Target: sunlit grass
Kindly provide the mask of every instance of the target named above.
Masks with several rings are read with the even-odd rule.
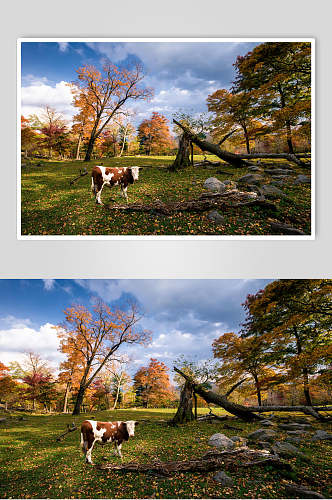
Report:
[[[221,225],[216,225],[207,218],[207,213],[193,213],[185,212],[170,216],[165,216],[155,213],[125,213],[96,205],[90,190],[91,181],[89,175],[79,179],[75,184],[70,185],[70,180],[77,176],[81,168],[86,167],[90,170],[98,161],[92,162],[88,165],[82,161],[62,162],[45,162],[41,161],[22,168],[22,235],[29,235],[244,235],[248,234],[257,235],[271,234],[270,224],[272,220],[288,223],[310,235],[310,206],[311,194],[309,185],[294,185],[291,181],[281,188],[289,198],[277,201],[279,208],[277,213],[258,207],[225,209],[222,214],[226,221]],[[185,200],[199,196],[204,191],[203,184],[208,177],[215,177],[222,181],[228,179],[235,180],[249,172],[246,168],[237,169],[226,165],[211,168],[191,167],[172,174],[165,168],[154,168],[162,165],[166,166],[172,163],[174,157],[152,157],[128,157],[103,160],[104,166],[117,166],[152,165],[141,171],[139,181],[128,187],[129,203],[137,202],[149,204],[158,199],[164,202]],[[123,203],[119,187],[109,190],[105,186],[102,196],[103,202],[111,207],[115,203]],[[204,158],[196,155],[195,161]],[[299,168],[297,173],[304,173]],[[219,160],[215,156],[210,159]]]
[[[178,427],[169,427],[165,421],[172,418],[176,409],[134,409],[100,412],[96,414],[82,414],[79,418],[68,415],[24,415],[25,420],[19,420],[19,415],[7,416],[7,423],[1,424],[0,445],[1,471],[0,498],[146,498],[150,497],[167,498],[287,498],[284,487],[285,483],[294,480],[322,493],[328,498],[331,494],[328,484],[328,472],[330,461],[330,450],[328,442],[312,442],[307,437],[299,448],[310,456],[311,462],[307,463],[297,459],[290,460],[294,468],[292,477],[270,467],[253,467],[229,472],[236,484],[231,488],[224,488],[212,480],[214,473],[197,474],[177,473],[169,478],[162,479],[146,474],[124,474],[99,470],[85,464],[79,445],[80,437],[77,431],[67,435],[63,441],[57,442],[56,437],[66,429],[67,423],[76,422],[78,426],[85,418],[90,417],[100,420],[137,420],[142,422],[136,429],[136,436],[123,446],[124,462],[136,462],[147,463],[157,460],[167,461],[192,459],[202,456],[209,448],[207,442],[212,433],[221,432],[229,436],[237,434],[244,436],[259,427],[259,423],[251,424],[235,421],[231,424],[243,431],[223,429],[223,423],[192,423]],[[120,460],[113,455],[111,446],[96,446],[93,452],[94,463],[99,464]],[[329,430],[331,425],[314,422],[314,427]],[[221,409],[213,409],[220,414],[226,413]],[[200,414],[209,412],[204,408],[199,410]],[[285,437],[284,432],[280,431],[280,439]]]

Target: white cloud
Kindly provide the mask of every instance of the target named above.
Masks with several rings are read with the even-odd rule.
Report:
[[[32,328],[19,323],[20,320],[16,320],[16,325],[10,328],[0,330],[0,341],[1,361],[6,365],[13,361],[23,362],[24,358],[24,353],[31,351],[38,353],[45,359],[56,369],[59,363],[64,359],[64,355],[58,351],[59,341],[54,325],[47,323],[43,325],[38,329]]]
[[[48,291],[54,289],[56,281],[54,280],[56,279],[43,279],[44,285],[44,289]]]
[[[58,42],[60,52],[66,52],[68,49],[69,43],[67,42]]]
[[[46,106],[54,107],[58,113],[62,113],[67,120],[71,120],[75,113],[75,109],[72,105],[72,94],[67,82],[65,81],[58,82],[54,87],[41,81],[35,81],[30,84],[21,88],[21,112],[24,116],[28,116],[31,114],[35,114],[40,115]]]

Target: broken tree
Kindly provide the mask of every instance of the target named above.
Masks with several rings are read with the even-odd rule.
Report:
[[[299,406],[295,407],[281,406],[262,406],[248,407],[234,403],[228,400],[228,397],[233,390],[245,380],[243,380],[233,386],[226,394],[222,395],[218,394],[213,391],[208,391],[201,387],[200,384],[196,384],[190,377],[174,366],[174,371],[180,374],[185,380],[189,380],[192,385],[194,393],[199,395],[208,403],[212,403],[223,408],[230,413],[236,416],[242,420],[250,422],[251,421],[265,419],[256,413],[276,411],[281,412],[298,411],[311,416],[321,421],[330,421],[332,417],[320,415],[319,411],[331,411],[331,407],[327,406],[318,406],[314,407],[308,406]]]
[[[223,139],[218,145],[202,139],[187,126],[182,124],[174,119],[173,122],[177,124],[184,132],[188,139],[202,149],[202,151],[207,151],[217,156],[228,163],[236,167],[246,167],[252,165],[251,163],[245,160],[264,158],[280,158],[285,159],[302,167],[308,167],[308,165],[300,160],[301,157],[307,157],[307,154],[288,154],[284,153],[278,154],[256,153],[252,154],[235,154],[221,149],[219,144],[223,143]]]

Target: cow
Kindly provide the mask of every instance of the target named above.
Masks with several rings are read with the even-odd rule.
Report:
[[[91,190],[95,197],[96,203],[102,205],[101,199],[101,195],[104,185],[110,187],[118,185],[121,187],[121,192],[128,203],[127,188],[129,184],[133,184],[135,180],[138,180],[140,167],[136,166],[130,167],[115,168],[110,168],[102,166],[96,166],[92,168],[91,181]]]
[[[135,425],[139,425],[137,421],[130,421],[102,422],[91,420],[87,420],[81,423],[81,447],[86,459],[86,463],[92,464],[91,454],[95,443],[98,442],[104,445],[107,443],[113,443],[115,447],[115,454],[118,454],[122,461],[122,456],[121,449],[123,441],[128,441],[129,437],[133,437],[135,433]]]

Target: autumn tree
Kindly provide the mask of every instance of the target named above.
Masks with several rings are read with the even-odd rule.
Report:
[[[49,106],[46,106],[40,118],[41,125],[39,127],[40,132],[42,133],[44,138],[44,142],[48,150],[48,154],[51,159],[53,150],[56,149],[57,140],[59,144],[59,137],[62,136],[63,137],[66,130],[66,123],[62,115],[53,108]]]
[[[251,97],[256,100],[256,106],[262,118],[269,119],[274,123],[275,129],[284,129],[289,152],[294,154],[292,131],[293,127],[299,127],[310,122],[311,98],[311,42],[267,42],[258,45],[250,52],[244,56],[239,56],[236,61],[235,66],[237,74],[233,89],[234,93],[248,92]]]
[[[38,135],[31,126],[29,119],[28,119],[21,115],[21,148],[24,153],[24,158],[28,158],[29,154],[37,150],[38,149],[39,139]]]
[[[140,328],[138,324],[142,317],[135,303],[130,303],[128,310],[112,309],[107,305],[98,299],[91,310],[81,305],[76,305],[65,310],[65,321],[56,327],[60,341],[60,350],[69,357],[75,352],[80,354],[82,361],[82,372],[73,412],[74,416],[79,414],[83,399],[86,391],[105,365],[111,360],[114,355],[123,344],[145,344],[150,338],[150,332]]]
[[[173,143],[166,117],[157,112],[153,112],[151,118],[143,120],[143,121],[138,128],[138,139],[141,145],[144,150],[145,154],[149,155],[152,153],[161,153],[166,151],[171,148]]]
[[[11,375],[9,367],[0,362],[0,400],[5,402],[5,407],[7,411],[8,403],[12,402],[17,394],[18,390],[17,383]]]
[[[229,385],[235,383],[242,378],[248,376],[252,378],[255,387],[258,404],[260,407],[262,403],[262,389],[266,388],[266,385],[271,383],[273,379],[277,378],[267,362],[267,352],[269,347],[264,337],[258,336],[252,336],[248,338],[242,338],[231,331],[222,335],[213,341],[212,345],[214,357],[221,360],[222,364],[219,368],[219,373],[221,377],[220,383],[224,385],[225,379]]]
[[[245,141],[247,153],[250,154],[250,141],[256,138],[258,133],[262,134],[266,127],[255,119],[257,115],[257,109],[255,106],[255,101],[253,95],[248,92],[244,92],[232,93],[225,89],[221,89],[216,91],[207,97],[208,110],[216,115],[212,121],[213,131],[213,136],[218,139],[223,138],[226,134],[233,133],[238,129],[242,131]]]
[[[332,280],[308,280],[277,280],[269,284],[254,295],[248,295],[245,305],[247,316],[242,328],[242,336],[249,339],[258,336],[264,339],[269,347],[269,357],[271,361],[277,364],[287,371],[290,379],[298,378],[302,380],[303,388],[306,404],[312,406],[312,401],[310,391],[310,378],[325,366],[331,363],[332,355],[332,336],[331,332],[332,320]]]
[[[71,89],[74,97],[74,106],[82,110],[86,109],[93,122],[88,142],[85,161],[90,161],[95,142],[108,124],[122,112],[124,106],[128,101],[133,100],[147,99],[152,96],[152,90],[148,88],[144,88],[141,84],[144,77],[142,67],[138,64],[133,70],[121,69],[107,61],[103,67],[102,71],[91,65],[85,65],[77,70],[78,76],[78,80],[71,85]]]
[[[105,366],[105,371],[110,378],[109,384],[110,390],[114,398],[113,407],[113,411],[116,407],[120,397],[121,397],[121,393],[129,384],[131,378],[127,371],[130,360],[127,355],[123,355],[113,360]]]
[[[174,393],[170,382],[168,373],[169,369],[164,363],[157,360],[158,359],[151,358],[148,366],[139,368],[134,377],[134,386],[138,398],[142,403],[143,407],[148,408],[149,406],[162,405],[166,403],[171,399],[174,399]]]

